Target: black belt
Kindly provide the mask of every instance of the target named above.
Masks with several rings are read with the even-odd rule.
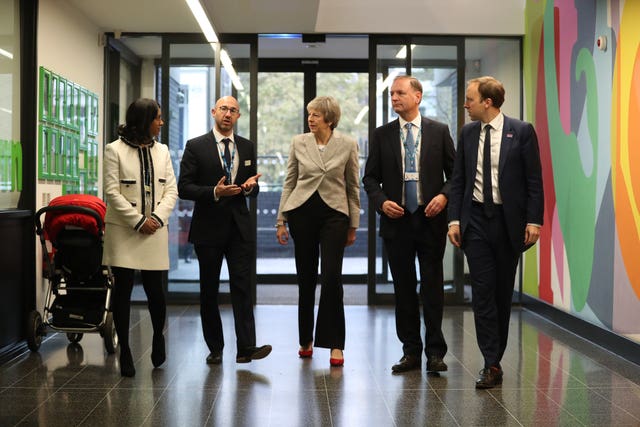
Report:
[[[473,200],[472,201],[472,206],[475,207],[484,208],[484,203]],[[502,208],[502,204],[500,203],[494,203],[494,206],[501,209]]]

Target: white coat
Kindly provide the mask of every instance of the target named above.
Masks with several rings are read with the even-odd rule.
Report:
[[[147,148],[130,145],[119,139],[105,146],[104,161],[104,189],[107,206],[105,221],[105,237],[103,259],[103,264],[112,266],[144,270],[169,270],[168,239],[168,221],[177,199],[178,194],[176,182],[169,151],[166,145],[157,142]],[[145,205],[145,194],[143,160],[143,150],[147,150],[151,154],[152,166],[149,171],[150,175],[149,210]],[[152,217],[161,224],[161,228],[151,235],[143,234],[138,231],[148,216]]]

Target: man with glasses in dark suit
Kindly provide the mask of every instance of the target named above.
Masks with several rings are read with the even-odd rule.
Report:
[[[255,145],[250,141],[234,133],[233,128],[240,115],[239,103],[234,97],[226,96],[218,100],[211,112],[215,122],[212,131],[188,141],[181,161],[178,188],[180,198],[195,201],[194,209],[188,239],[193,244],[199,262],[200,280],[200,305],[203,333],[210,353],[206,360],[208,364],[221,364],[224,344],[223,331],[218,302],[219,280],[223,257],[227,260],[231,297],[237,342],[236,363],[246,363],[266,357],[271,351],[271,345],[256,346],[255,322],[251,297],[250,279],[255,240],[246,197],[256,197],[259,192]]]

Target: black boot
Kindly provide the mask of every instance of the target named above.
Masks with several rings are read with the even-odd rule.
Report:
[[[152,346],[152,350],[151,359],[154,367],[158,367],[162,365],[166,359],[165,342],[163,334],[159,333],[160,334],[154,334]]]
[[[121,347],[120,352],[120,365],[121,375],[127,377],[131,377],[135,376],[135,369],[133,360],[130,349],[129,347]]]

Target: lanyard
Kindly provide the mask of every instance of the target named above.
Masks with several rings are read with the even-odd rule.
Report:
[[[232,184],[232,177],[231,173],[235,155],[236,149],[236,145],[234,141],[229,141],[234,143],[233,149],[230,154],[231,164],[228,164],[224,155],[224,149],[220,150],[220,147],[218,141],[216,141],[219,151],[223,166],[226,172],[227,180],[226,186]]]
[[[418,130],[416,138],[414,140],[415,145],[414,148],[414,154],[413,152],[414,158],[418,154],[419,146],[420,148],[421,135],[422,131],[421,127],[418,127]],[[403,131],[403,127],[401,127],[399,133],[400,131],[400,141],[403,146],[406,153],[407,148],[406,143],[406,136]],[[416,164],[417,166],[417,162],[416,160]],[[413,124],[412,127],[414,126]]]

